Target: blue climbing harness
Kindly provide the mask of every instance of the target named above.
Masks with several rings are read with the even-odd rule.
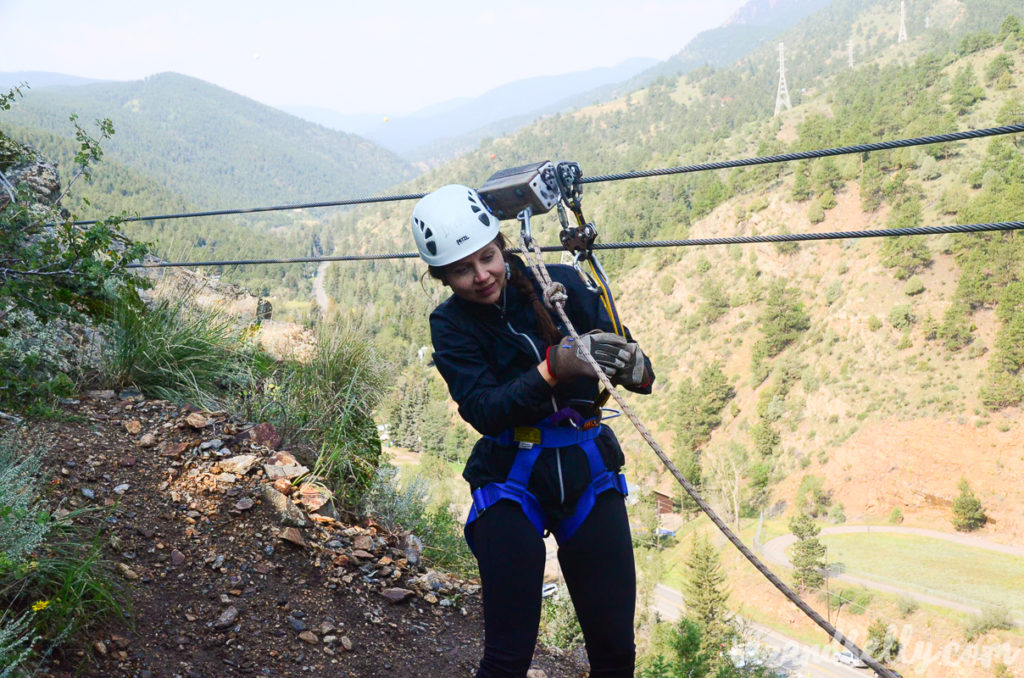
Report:
[[[546,530],[553,534],[560,545],[569,539],[581,525],[594,506],[597,497],[604,492],[613,489],[626,496],[628,492],[625,478],[622,474],[608,470],[594,441],[603,429],[599,424],[585,430],[566,426],[547,426],[543,423],[535,427],[515,427],[489,439],[506,446],[517,445],[519,449],[506,481],[483,486],[473,491],[473,502],[465,527],[465,537],[472,551],[473,545],[469,529],[470,524],[482,515],[485,510],[499,501],[507,499],[518,503],[527,517],[543,538]],[[568,447],[577,445],[586,453],[592,479],[578,500],[575,512],[565,519],[553,521],[546,518],[538,500],[527,488],[533,467],[543,449]]]

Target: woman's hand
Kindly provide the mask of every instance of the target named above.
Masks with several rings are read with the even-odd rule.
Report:
[[[545,375],[545,380],[552,385],[557,381],[572,380],[581,377],[597,377],[594,368],[584,355],[584,348],[592,355],[600,368],[609,378],[626,367],[631,354],[626,349],[627,343],[624,337],[608,332],[594,331],[582,336],[578,342],[571,337],[565,337],[560,344],[548,348],[546,361],[538,367],[543,377],[546,371],[555,381],[550,381]]]
[[[636,342],[629,342],[624,345],[624,350],[628,355],[622,366],[611,377],[614,384],[626,386],[628,388],[642,388],[648,385],[650,378],[647,373],[645,356]]]

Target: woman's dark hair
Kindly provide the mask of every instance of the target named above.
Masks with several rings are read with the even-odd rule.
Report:
[[[507,242],[504,235],[499,233],[493,242],[501,251],[505,262],[509,264],[511,276],[509,280],[510,284],[515,285],[530,303],[535,313],[537,329],[541,337],[551,345],[560,343],[562,336],[557,329],[551,316],[539,297],[531,279],[524,272],[526,268],[518,256],[507,252]],[[447,284],[446,273],[447,266],[428,266],[428,272],[431,277]]]

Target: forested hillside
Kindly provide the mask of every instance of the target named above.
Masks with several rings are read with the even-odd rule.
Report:
[[[969,417],[981,426],[1008,421],[1002,415],[1024,397],[1019,350],[1024,248],[1020,235],[975,235],[939,238],[601,254],[620,292],[620,310],[660,366],[657,396],[639,405],[674,447],[678,464],[711,492],[727,496],[722,468],[737,468],[742,497],[722,510],[749,515],[777,500],[793,501],[774,488],[795,470],[828,461],[832,451],[871,422],[934,416]],[[578,160],[588,174],[650,168],[1021,122],[1024,30],[1003,4],[941,1],[919,4],[907,24],[912,40],[897,46],[898,13],[889,3],[840,0],[785,34],[793,109],[773,118],[777,49],[767,44],[731,69],[700,69],[678,79],[665,79],[617,101],[537,123],[415,181],[410,188],[421,191],[452,180],[479,186],[495,169],[544,158]],[[1020,136],[983,141],[748,169],[586,186],[584,205],[606,240],[880,228],[1021,218],[1024,209]],[[440,387],[417,360],[417,348],[427,344],[426,314],[444,291],[428,281],[421,287],[416,264],[333,265],[327,286],[343,317],[370,328],[398,360],[409,363],[389,417],[400,443],[449,457],[465,454],[466,431],[427,395]],[[406,223],[411,204],[369,207],[333,224],[330,243],[340,252],[413,249]],[[637,439],[629,439],[637,473],[655,483],[655,470]],[[856,66],[846,65],[846,34],[855,38]],[[548,217],[536,230],[555,242],[555,221]]]
[[[157,180],[167,188],[205,209],[306,201],[374,192],[411,177],[411,168],[397,156],[361,138],[323,128],[202,81],[174,73],[164,73],[138,81],[29,91],[23,100],[5,116],[6,123],[66,135],[68,115],[76,112],[83,121],[110,117],[118,133],[107,147],[108,158]]]
[[[73,113],[86,128],[96,119],[110,118],[116,134],[104,144],[105,157],[90,183],[79,182],[67,203],[80,218],[100,218],[123,213],[130,216],[325,200],[373,193],[413,176],[409,165],[393,154],[361,138],[320,127],[196,79],[167,72],[141,81],[30,89],[0,119],[0,129],[34,146],[70,179],[74,169]],[[174,260],[256,259],[305,256],[316,250],[314,237],[319,215],[308,213],[264,213],[226,218],[141,222],[124,226],[130,237],[153,243],[156,254]],[[292,299],[309,297],[312,268],[295,266],[218,267],[207,271],[246,286],[256,294]]]

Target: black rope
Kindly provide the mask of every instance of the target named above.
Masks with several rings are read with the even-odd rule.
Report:
[[[723,245],[833,240],[884,237],[903,237],[907,236],[1024,230],[1024,221],[999,222],[889,229],[806,233],[671,240],[594,243],[594,250],[606,250]],[[420,256],[416,251],[390,253],[254,260],[223,260],[199,262],[168,262],[136,263],[128,264],[126,268],[163,268],[170,267],[280,264],[401,259],[413,259]],[[564,252],[564,247],[559,245],[540,247],[543,252]],[[508,252],[521,253],[520,248],[509,248]]]
[[[1015,124],[1000,127],[958,132],[905,139],[782,154],[744,159],[649,170],[640,170],[614,174],[599,175],[580,178],[581,183],[592,183],[705,171],[750,166],[834,156],[957,141],[992,136],[1024,132],[1024,124]]]
[[[580,178],[581,183],[593,183],[749,166],[858,153],[964,140],[1024,132],[1024,123],[998,127],[979,129],[913,138],[880,142],[727,161],[649,170],[642,170]],[[415,200],[423,197],[425,193],[392,195],[263,207],[228,209],[120,218],[121,223],[244,214],[302,209]],[[71,222],[78,226],[92,225],[106,220],[93,219]]]

